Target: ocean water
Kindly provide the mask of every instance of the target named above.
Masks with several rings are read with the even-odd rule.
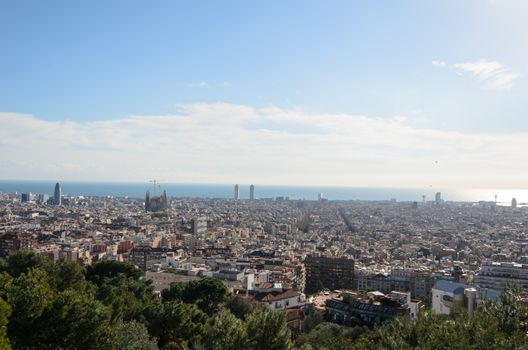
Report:
[[[319,192],[330,200],[389,200],[394,198],[399,201],[422,201],[422,195],[426,195],[426,200],[433,200],[436,192],[441,191],[443,199],[455,201],[494,201],[497,194],[498,203],[509,204],[512,198],[516,198],[519,204],[528,202],[528,190],[522,189],[464,189],[404,188],[333,187],[325,186],[275,186],[255,184],[255,198],[269,198],[281,196],[297,199],[316,200]],[[61,185],[62,193],[66,195],[105,196],[143,198],[147,189],[153,194],[154,190],[152,183],[123,183],[101,182],[75,182],[63,181]],[[164,183],[157,186],[156,192],[167,191],[167,195],[171,197],[216,198],[233,198],[234,190],[234,185],[208,184],[182,184]],[[18,193],[53,194],[55,182],[47,181],[28,181],[0,180],[0,192],[7,193]],[[242,199],[249,198],[249,184],[240,184],[240,195]]]

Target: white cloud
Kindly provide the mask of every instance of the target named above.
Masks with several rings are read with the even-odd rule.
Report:
[[[152,178],[162,178],[169,182],[290,184],[302,185],[393,186],[423,187],[431,184],[440,187],[523,187],[528,167],[524,154],[528,146],[528,133],[505,134],[493,133],[474,134],[414,128],[406,118],[382,118],[345,114],[312,114],[299,109],[284,109],[273,107],[258,109],[247,106],[223,103],[178,105],[178,113],[173,115],[134,116],[120,119],[93,122],[47,121],[23,114],[0,113],[0,161],[3,179],[40,179],[122,181],[145,181]],[[440,166],[434,166],[438,159]]]
[[[443,68],[447,67],[447,63],[443,61],[435,60],[432,61],[432,66],[438,68]]]
[[[211,86],[208,82],[202,81],[200,82],[192,83],[188,84],[188,87],[195,88],[211,88]]]
[[[220,83],[214,84],[203,81],[200,81],[202,82],[191,83],[187,85],[188,87],[193,88],[212,89],[214,88],[223,89],[231,87],[231,83],[228,81],[224,81]]]
[[[520,76],[509,68],[505,67],[500,63],[496,61],[491,61],[484,59],[482,59],[476,62],[472,62],[455,64],[454,67],[458,72],[465,73],[469,73],[483,83],[483,88],[496,91],[507,90],[511,88],[514,81]]]

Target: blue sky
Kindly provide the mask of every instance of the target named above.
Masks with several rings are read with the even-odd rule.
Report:
[[[17,131],[25,130],[13,118],[27,114],[35,122],[42,122],[40,132],[45,133],[57,124],[84,126],[88,123],[122,121],[132,117],[175,115],[197,104],[213,109],[226,105],[251,108],[265,118],[255,125],[294,134],[319,127],[285,120],[271,120],[261,110],[276,108],[284,112],[299,111],[299,115],[358,115],[386,121],[403,120],[406,128],[469,135],[494,134],[507,138],[512,134],[528,132],[527,104],[528,20],[528,3],[521,0],[425,1],[109,1],[0,1],[0,112],[10,116],[2,124]],[[23,154],[8,156],[5,141],[1,161],[19,170],[10,176],[28,177],[31,171],[13,166]],[[95,134],[103,150],[110,139]],[[70,173],[73,180],[94,173]],[[311,180],[324,184],[328,181],[322,176]],[[57,177],[51,170],[41,176]],[[118,176],[101,174],[97,175],[104,179]],[[375,147],[399,148],[398,144]],[[503,182],[513,185],[511,178]],[[73,138],[84,137],[74,133]],[[188,179],[176,177],[175,181]]]

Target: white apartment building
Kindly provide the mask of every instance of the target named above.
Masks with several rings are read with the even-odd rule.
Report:
[[[511,262],[500,262],[484,261],[479,269],[476,273],[474,279],[474,284],[481,289],[486,289],[501,290],[506,284],[513,284],[518,286],[525,290],[528,290],[528,264],[522,264]]]

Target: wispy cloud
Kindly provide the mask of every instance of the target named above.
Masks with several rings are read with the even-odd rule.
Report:
[[[188,84],[187,86],[191,88],[211,88],[211,86],[208,82],[202,81],[201,82],[197,82]]]
[[[187,86],[191,88],[214,89],[217,88],[219,89],[231,87],[231,83],[228,81],[224,81],[220,83],[211,83],[204,81],[200,81],[202,82],[197,82],[188,84]]]
[[[443,68],[447,67],[447,63],[443,61],[435,60],[432,61],[432,66],[438,68]]]
[[[519,76],[519,75],[509,68],[506,67],[499,62],[495,61],[490,61],[486,59],[482,59],[476,62],[471,62],[454,64],[454,68],[460,73],[468,73],[482,82],[482,87],[490,90],[501,91],[510,89],[515,81]]]
[[[285,109],[274,107],[258,109],[248,106],[223,103],[178,105],[178,113],[173,115],[144,115],[112,120],[88,122],[49,121],[22,114],[0,113],[0,161],[3,178],[39,179],[139,181],[159,177],[175,182],[228,183],[241,182],[271,184],[374,186],[420,186],[479,187],[524,186],[528,163],[524,161],[528,142],[528,133],[501,134],[497,133],[464,133],[415,128],[407,118],[382,118],[348,114],[312,114],[299,109]],[[440,166],[433,166],[438,159]]]

